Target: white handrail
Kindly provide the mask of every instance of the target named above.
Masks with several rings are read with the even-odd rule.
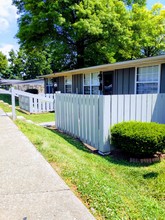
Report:
[[[19,97],[19,104],[20,108],[31,113],[37,113],[54,111],[55,106],[55,102],[56,96],[55,94],[46,94],[42,95],[38,94],[33,94],[18,90],[15,90],[12,86],[11,90],[12,94],[12,105],[13,119],[14,121],[16,117],[15,110],[15,98],[16,96]]]
[[[49,98],[38,94],[34,94],[22,91],[18,90],[15,90],[14,88],[15,95],[20,96],[18,95],[26,96],[30,98],[31,97],[32,98],[36,98],[43,101],[48,102],[53,102],[53,98]]]

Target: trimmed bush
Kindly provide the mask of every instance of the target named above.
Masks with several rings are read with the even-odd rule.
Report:
[[[130,121],[132,122],[124,122],[114,125],[111,129],[111,139],[112,143],[115,148],[120,149],[127,153],[131,156],[134,156],[142,158],[145,157],[152,156],[157,152],[162,152],[165,148],[165,125],[155,123],[151,122],[150,123],[144,122],[136,122]]]

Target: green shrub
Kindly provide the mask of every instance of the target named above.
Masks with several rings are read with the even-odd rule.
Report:
[[[112,143],[115,148],[120,149],[126,152],[132,156],[141,157],[152,156],[157,152],[162,152],[165,148],[165,125],[155,123],[151,122],[149,123],[145,122],[136,122],[130,121],[132,122],[124,122],[114,125],[111,129],[111,139]]]

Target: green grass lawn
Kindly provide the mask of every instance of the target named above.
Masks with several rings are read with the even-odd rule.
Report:
[[[55,114],[53,113],[49,113],[37,114],[33,114],[29,115],[18,110],[16,110],[16,115],[18,116],[22,116],[26,118],[27,120],[31,120],[36,123],[48,122],[56,120],[55,119]],[[11,105],[11,96],[7,94],[8,95],[4,94],[6,95],[3,94],[0,94],[0,100],[2,100],[10,105]],[[7,106],[9,105],[4,105],[4,103],[0,103],[0,108],[1,108],[6,112],[10,112],[12,111],[11,107]],[[18,101],[16,98],[16,106],[18,106]]]
[[[31,141],[49,162],[52,166],[68,184],[72,189],[82,200],[95,216],[98,219],[113,219],[117,220],[121,219],[125,220],[128,219],[139,220],[143,219],[150,220],[161,220],[165,219],[165,160],[159,163],[153,164],[149,166],[144,166],[136,164],[130,164],[129,162],[116,160],[109,156],[104,157],[91,153],[79,142],[69,136],[60,133],[56,131],[47,129],[33,125],[17,120],[16,123],[20,129]]]

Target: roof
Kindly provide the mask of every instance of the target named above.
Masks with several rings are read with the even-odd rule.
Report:
[[[21,80],[12,80],[4,79],[0,79],[0,84],[3,85],[11,85],[15,84],[20,83],[23,81]]]
[[[59,72],[47,75],[40,76],[39,78],[52,78],[60,76],[66,76],[72,74],[72,75],[79,74],[84,74],[94,72],[107,71],[116,70],[114,69],[128,68],[142,66],[146,65],[149,63],[153,65],[159,64],[164,62],[165,64],[165,55],[159,55],[161,56],[157,56],[144,58],[133,60],[126,61],[113,63],[114,64],[107,64],[96,66],[94,66],[86,68],[76,69],[68,71]]]
[[[29,80],[24,80],[17,84],[38,84],[36,85],[40,84],[43,84],[44,83],[43,79],[33,79]]]
[[[22,84],[43,84],[44,83],[43,79],[39,79],[25,80],[15,80],[1,79],[0,81],[0,85],[7,85]]]

